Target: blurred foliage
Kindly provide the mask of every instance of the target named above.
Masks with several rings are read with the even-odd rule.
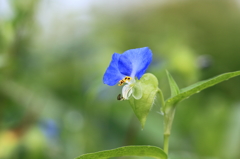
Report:
[[[43,1],[17,0],[8,0],[14,15],[9,18],[0,18],[0,127],[0,158],[23,159],[58,159],[73,158],[84,153],[114,148],[131,144],[152,145],[162,147],[163,143],[162,116],[158,114],[160,102],[156,101],[156,106],[151,111],[144,130],[141,132],[141,127],[133,113],[128,102],[120,102],[115,99],[120,91],[120,87],[109,87],[102,84],[102,76],[109,63],[113,52],[121,53],[129,49],[147,46],[151,48],[154,54],[154,59],[148,71],[156,75],[159,80],[159,85],[165,94],[165,98],[170,96],[165,69],[169,71],[181,88],[200,80],[206,79],[225,72],[240,70],[240,44],[240,11],[238,2],[230,0],[198,0],[168,1],[159,4],[137,5],[128,10],[123,10],[118,14],[107,9],[93,9],[91,13],[92,19],[87,25],[75,18],[82,16],[78,13],[73,13],[69,15],[56,15],[51,27],[47,30],[41,22],[39,16],[48,19],[45,13],[50,7],[44,8]],[[240,145],[240,125],[239,76],[202,92],[183,102],[177,111],[170,141],[170,158],[183,159],[215,158],[238,159],[240,155],[239,149]]]

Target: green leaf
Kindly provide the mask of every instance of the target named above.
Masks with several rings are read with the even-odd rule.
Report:
[[[80,156],[74,159],[107,159],[113,157],[131,156],[139,156],[152,157],[156,159],[167,159],[167,156],[163,150],[157,147],[153,146],[128,146],[124,147],[120,147],[115,149],[108,150],[85,154]]]
[[[171,97],[173,97],[180,93],[179,87],[178,86],[173,78],[170,73],[166,70],[166,71],[168,78],[169,83],[171,91]]]
[[[135,114],[141,123],[142,128],[144,128],[147,116],[154,102],[155,97],[157,92],[158,92],[158,81],[156,77],[153,74],[147,73],[143,75],[139,81],[137,81],[137,82],[133,88],[133,95],[129,100],[131,106]],[[141,94],[141,98],[134,98],[137,97],[135,96],[140,97],[139,94]],[[134,93],[135,92],[136,90],[136,93]],[[134,88],[135,87],[137,88]]]
[[[231,72],[223,74],[220,75],[204,81],[201,81],[188,87],[181,89],[180,93],[179,94],[174,96],[170,98],[166,101],[164,110],[165,110],[171,107],[176,105],[179,102],[187,98],[196,93],[198,93],[203,90],[207,88],[215,85],[219,83],[234,77],[240,75],[240,71],[235,71],[237,72]]]

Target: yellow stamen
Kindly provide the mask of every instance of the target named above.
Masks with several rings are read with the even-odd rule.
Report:
[[[120,79],[118,86],[122,86],[125,82],[130,81],[132,78],[128,76],[124,77],[121,81]]]

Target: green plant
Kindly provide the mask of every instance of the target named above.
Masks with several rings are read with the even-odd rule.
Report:
[[[148,73],[144,74],[147,68],[150,63],[152,56],[151,50],[145,47],[146,48],[135,49],[129,50],[121,55],[114,53],[112,61],[105,74],[103,81],[107,84],[113,86],[119,81],[120,85],[126,84],[123,88],[122,95],[124,96],[119,95],[119,100],[129,100],[131,106],[135,114],[139,120],[143,129],[145,124],[146,119],[151,108],[157,95],[159,95],[161,102],[161,111],[164,116],[164,141],[163,150],[157,147],[151,146],[130,146],[122,147],[110,150],[103,151],[81,155],[75,159],[104,159],[113,157],[130,156],[145,156],[152,157],[158,159],[167,159],[168,157],[169,138],[171,133],[171,129],[177,105],[183,100],[188,98],[192,95],[198,93],[203,90],[207,88],[234,77],[240,75],[240,71],[225,73],[207,80],[198,82],[185,88],[180,89],[173,78],[168,71],[166,71],[170,87],[171,93],[171,97],[165,100],[162,92],[160,88],[158,88],[158,81],[156,77],[152,74]],[[134,56],[134,54],[138,54],[138,56]],[[138,75],[140,71],[141,75]],[[145,65],[144,67],[141,65]],[[122,76],[124,77],[122,80]]]

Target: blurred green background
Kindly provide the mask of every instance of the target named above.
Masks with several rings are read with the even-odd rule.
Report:
[[[119,102],[116,98],[121,90],[120,86],[110,87],[102,83],[102,77],[111,60],[111,56],[114,52],[121,53],[129,49],[149,46],[153,53],[153,60],[148,71],[156,75],[159,80],[159,86],[163,91],[166,99],[170,96],[169,88],[165,72],[166,68],[171,73],[181,88],[202,80],[227,72],[240,70],[240,0],[152,0],[148,1],[140,0],[127,1],[87,0],[54,1],[50,0],[0,0],[0,159],[71,159],[82,154],[129,145],[146,145],[163,146],[163,119],[159,112],[160,103],[157,99],[147,120],[145,129],[141,130],[140,125],[127,101]],[[230,80],[203,91],[180,104],[177,110],[170,140],[170,159],[240,159],[240,77]]]

